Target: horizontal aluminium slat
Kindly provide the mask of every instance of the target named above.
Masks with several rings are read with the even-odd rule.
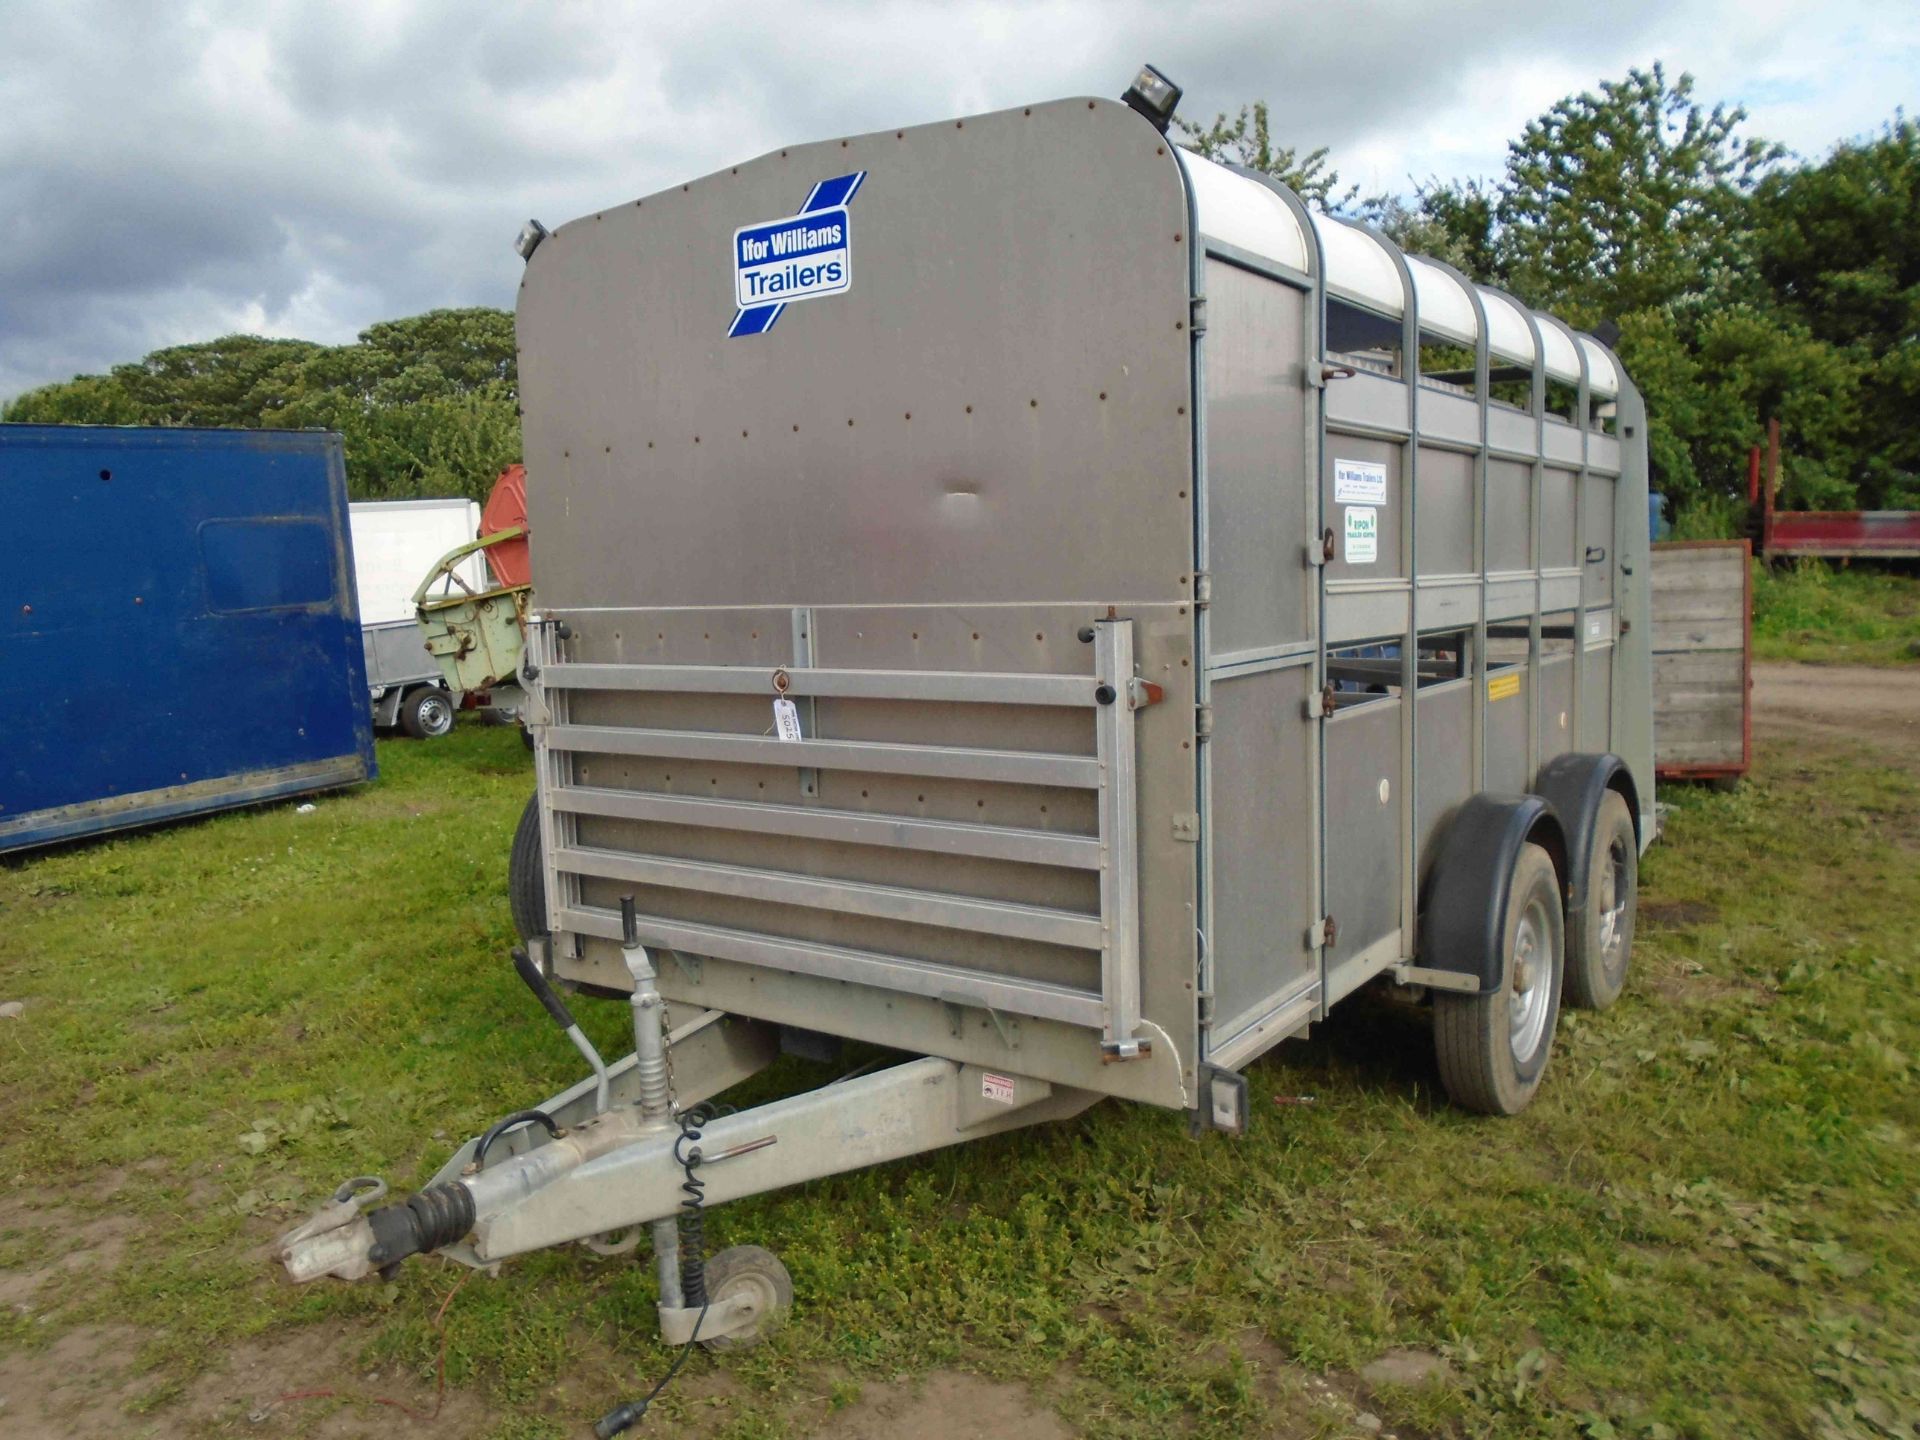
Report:
[[[1100,766],[1095,758],[1059,754],[855,741],[783,741],[773,737],[617,727],[558,725],[548,727],[545,739],[549,748],[569,751],[852,771],[1097,790],[1100,783]]]
[[[1091,870],[1101,866],[1102,850],[1097,838],[1025,829],[847,811],[589,787],[566,787],[549,790],[549,802],[554,809],[578,814],[851,843]]]
[[[1050,908],[862,882],[843,881],[788,872],[583,847],[560,848],[553,862],[562,872],[748,900],[782,904],[1094,950],[1103,945],[1103,929],[1099,917]]]
[[[1067,1022],[1097,1029],[1104,1023],[1104,1005],[1097,992],[920,960],[642,915],[637,923],[642,943],[777,970],[863,984],[931,999],[969,1003],[1010,1013]],[[568,907],[557,921],[563,931],[618,941],[621,937],[621,918],[611,911],[594,907]]]
[[[1099,680],[1092,676],[1006,672],[898,671],[796,667],[637,665],[568,662],[551,664],[542,671],[543,684],[561,689],[764,695],[770,699],[779,692],[792,696],[1015,704],[1092,708]],[[784,693],[775,691],[772,680],[775,669],[783,669],[789,681]]]

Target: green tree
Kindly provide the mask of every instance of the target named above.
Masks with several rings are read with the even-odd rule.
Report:
[[[1496,212],[1504,271],[1519,294],[1585,326],[1654,307],[1716,303],[1739,291],[1748,252],[1748,197],[1766,169],[1785,154],[1781,147],[1736,133],[1747,116],[1741,108],[1696,103],[1691,74],[1669,85],[1663,65],[1630,71],[1625,79],[1561,101],[1531,123],[1510,147]]]
[[[0,409],[0,423],[127,425],[142,423],[139,407],[121,385],[110,376],[79,376],[71,381],[52,384],[21,394]]]
[[[341,432],[347,453],[350,480],[356,499],[384,499],[461,494],[483,500],[500,470],[520,457],[519,421],[514,396],[498,383],[434,396],[404,404],[371,406],[344,411],[335,427]]]
[[[1617,349],[1648,401],[1650,453],[1657,483],[1682,506],[1705,496],[1733,496],[1743,490],[1747,450],[1772,416],[1782,418],[1794,450],[1787,491],[1799,503],[1848,503],[1853,492],[1845,450],[1856,409],[1857,365],[1800,318],[1781,310],[1757,268],[1756,196],[1785,153],[1774,144],[1742,135],[1743,109],[1697,101],[1690,74],[1671,82],[1658,64],[1557,103],[1512,142],[1492,213],[1489,271],[1522,299],[1585,328],[1612,319],[1622,330]],[[1436,211],[1478,235],[1478,216],[1440,186]]]
[[[372,325],[350,345],[330,346],[241,335],[164,349],[101,376],[84,376],[29,392],[0,409],[0,419],[27,422],[334,429],[342,433],[351,489],[356,499],[461,494],[484,497],[501,467],[520,457],[514,320],[508,312],[478,307],[442,310]]]
[[[153,352],[140,361],[114,367],[110,375],[137,408],[144,424],[222,427],[260,425],[268,412],[286,403],[287,389],[298,366],[325,348],[308,341],[231,335],[208,342],[171,347]]]
[[[1417,187],[1412,201],[1391,194],[1369,198],[1360,207],[1361,218],[1380,230],[1404,250],[1446,262],[1474,280],[1491,284],[1504,283],[1505,258],[1498,243],[1496,212],[1500,197],[1494,186],[1480,179],[1460,181],[1431,180]]]
[[[1877,137],[1838,145],[1824,161],[1775,173],[1762,182],[1755,199],[1756,267],[1773,304],[1818,341],[1847,353],[1857,370],[1857,408],[1847,440],[1849,457],[1830,449],[1824,459],[1857,490],[1861,504],[1894,508],[1920,507],[1920,279],[1920,126],[1899,113]],[[1799,459],[1801,434],[1793,427],[1793,458]]]
[[[1310,202],[1330,211],[1352,205],[1358,197],[1357,186],[1340,192],[1338,174],[1328,163],[1329,151],[1325,146],[1300,157],[1296,149],[1273,144],[1267,102],[1257,101],[1243,107],[1232,120],[1222,112],[1209,127],[1175,117],[1185,147],[1210,160],[1241,165],[1276,178]]]
[[[459,493],[483,497],[502,466],[518,458],[517,369],[513,317],[505,311],[477,307],[442,310],[371,326],[351,345],[332,347],[306,358],[287,379],[291,398],[264,423],[332,428],[342,433],[356,496],[396,497]]]

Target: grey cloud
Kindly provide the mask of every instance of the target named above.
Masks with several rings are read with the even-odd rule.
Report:
[[[1596,37],[1592,10],[1555,0],[1281,6],[1256,0],[936,4],[857,0],[785,8],[635,5],[606,0],[520,5],[411,0],[377,6],[262,6],[231,0],[154,7],[136,0],[8,0],[0,16],[0,395],[242,325],[338,342],[373,321],[444,304],[511,304],[518,270],[506,242],[529,214],[553,224],[786,144],[1075,93],[1115,93],[1141,58],[1153,59],[1187,86],[1186,113],[1199,119],[1265,97],[1286,143],[1418,156],[1425,136],[1470,123],[1477,92],[1515,66],[1557,62],[1598,80],[1672,33],[1676,12],[1708,24],[1719,0],[1621,0]],[[1505,135],[1475,136],[1491,166]]]

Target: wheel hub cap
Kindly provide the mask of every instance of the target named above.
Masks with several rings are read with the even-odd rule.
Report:
[[[1599,913],[1599,940],[1603,965],[1609,973],[1615,973],[1624,961],[1625,935],[1625,918],[1628,901],[1626,874],[1627,858],[1617,841],[1609,851],[1608,862],[1603,871],[1596,903]]]
[[[1541,903],[1536,899],[1523,913],[1516,930],[1508,996],[1510,1043],[1515,1060],[1524,1062],[1535,1053],[1545,1032],[1551,999],[1550,962],[1551,928]]]

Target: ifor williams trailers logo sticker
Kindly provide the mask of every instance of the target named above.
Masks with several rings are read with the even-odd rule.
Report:
[[[760,334],[772,328],[787,304],[847,292],[852,281],[849,204],[867,176],[863,170],[817,183],[799,213],[779,219],[751,224],[733,232],[732,259],[737,309],[728,333],[730,338]]]

